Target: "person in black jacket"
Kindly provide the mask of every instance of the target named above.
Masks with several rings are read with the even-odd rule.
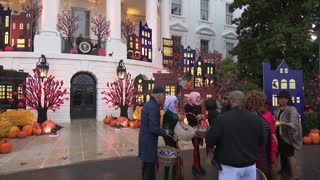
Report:
[[[141,124],[139,134],[139,142],[138,157],[143,161],[142,168],[142,180],[155,180],[155,164],[157,160],[158,142],[158,136],[164,136],[169,135],[169,131],[164,129],[160,128],[160,104],[162,104],[165,98],[165,93],[166,93],[164,88],[159,86],[154,88],[150,100],[146,103],[144,105],[141,112]]]
[[[214,121],[220,113],[221,112],[219,108],[218,107],[217,101],[212,98],[210,98],[206,100],[205,105],[207,112],[208,112],[207,117],[208,121],[210,126],[212,126]]]
[[[243,109],[243,107],[246,101],[246,97],[244,93],[240,91],[235,91],[230,93],[228,102],[231,108],[230,110],[217,117],[212,127],[207,134],[206,139],[207,146],[211,148],[216,147],[214,153],[215,158],[220,165],[221,169],[219,171],[219,180],[229,180],[233,179],[244,180],[256,180],[256,162],[258,158],[258,146],[264,144],[264,136],[262,122],[258,115]]]
[[[189,125],[193,127],[198,125],[198,122],[199,124],[201,120],[204,120],[204,117],[202,113],[201,104],[202,102],[201,97],[199,92],[191,92],[189,95],[188,99],[188,103],[184,106],[184,113],[186,114],[187,120]],[[202,138],[194,137],[192,141],[194,147],[193,152],[193,161],[192,172],[194,176],[203,175],[207,174],[206,173],[205,169],[201,166],[200,162],[200,158],[199,145],[204,143]]]

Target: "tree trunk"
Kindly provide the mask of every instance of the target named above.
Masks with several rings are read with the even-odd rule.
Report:
[[[101,39],[98,35],[97,49],[98,49],[102,47],[101,43]]]
[[[37,122],[40,124],[47,120],[48,119],[47,116],[47,109],[45,108],[39,108],[38,110],[37,108],[38,115]]]
[[[122,116],[128,118],[128,107],[126,104],[125,106],[121,106],[120,109],[120,116]]]

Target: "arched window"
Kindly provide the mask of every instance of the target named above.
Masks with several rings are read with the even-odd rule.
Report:
[[[277,79],[273,79],[272,82],[272,89],[279,89],[279,81]]]
[[[281,89],[287,89],[288,84],[287,86],[287,80],[283,79],[281,81]]]
[[[289,82],[289,89],[296,89],[296,84],[294,79],[290,79]]]
[[[199,67],[197,69],[197,76],[202,76],[202,69],[203,68]]]
[[[272,97],[272,104],[273,106],[277,106],[277,99],[276,94],[273,94]]]

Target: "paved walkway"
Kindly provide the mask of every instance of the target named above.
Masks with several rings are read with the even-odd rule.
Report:
[[[103,179],[108,180],[116,180],[129,179],[138,180],[141,176],[141,162],[137,159],[138,129],[125,129],[117,130],[94,120],[88,120],[84,121],[74,121],[70,124],[63,124],[64,128],[58,132],[59,136],[54,138],[47,136],[32,136],[25,139],[17,139],[13,140],[14,146],[14,152],[7,154],[0,154],[0,180],[17,180],[22,178],[27,179],[40,180],[44,179],[49,180],[88,180],[99,180]],[[320,180],[320,145],[306,145],[301,151],[297,152],[299,174],[302,180]],[[217,179],[217,172],[212,168],[203,163],[208,173],[206,177],[193,177],[191,173],[192,154],[191,150],[193,145],[189,142],[182,142],[180,145],[183,150],[184,168],[185,180],[194,179],[198,180]],[[163,175],[163,168],[161,168],[157,179],[161,180]],[[159,145],[163,145],[162,137],[160,138]],[[203,162],[205,157],[201,156]]]
[[[0,174],[11,173],[24,170],[37,169],[60,166],[92,160],[108,159],[118,157],[137,156],[138,148],[138,136],[139,130],[128,128],[116,129],[95,120],[75,120],[70,124],[60,124],[65,127],[58,132],[59,136],[57,137],[49,137],[49,135],[37,136],[31,136],[24,139],[13,139],[13,152],[9,154],[0,154]],[[189,142],[182,142],[180,146],[183,149],[192,149],[192,144]],[[162,138],[159,138],[159,145],[164,145]]]

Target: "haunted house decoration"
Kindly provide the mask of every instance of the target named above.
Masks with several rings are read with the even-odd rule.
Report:
[[[277,68],[278,69],[272,70],[271,67],[270,62],[264,62],[263,65],[263,88],[268,100],[271,102],[273,106],[277,106],[278,104],[276,95],[282,90],[286,90],[287,91],[291,94],[293,103],[295,104],[295,106],[302,117],[304,116],[304,107],[303,84],[303,71],[301,70],[293,70],[289,69],[288,65],[285,61],[284,59],[280,64]]]
[[[173,44],[173,39],[171,39],[163,38],[163,65],[166,66],[170,63],[172,63],[173,57],[173,51],[174,45],[173,47],[174,42]]]
[[[181,54],[180,61],[182,61],[183,69],[184,74],[189,74],[194,75],[194,67],[196,51],[190,48],[190,46],[186,46],[188,47],[185,49],[181,49]]]
[[[148,27],[147,23],[144,24],[144,26],[140,20],[139,27],[139,33],[138,37],[137,35],[133,33],[129,35],[128,34],[127,43],[127,58],[130,59],[139,60],[148,62],[152,62],[152,30]]]
[[[150,99],[150,96],[154,87],[154,80],[150,79],[149,81],[147,77],[141,74],[140,74],[135,78],[134,83],[134,88],[137,90],[135,100],[135,105],[142,105]]]
[[[6,46],[10,45],[11,33],[10,34],[11,20],[11,14],[12,10],[8,8],[6,10],[0,3],[0,51],[4,51]]]
[[[12,70],[4,70],[2,65],[1,67],[0,65],[0,110],[3,111],[7,109],[10,109],[25,108],[25,104],[23,99],[23,95],[25,88],[26,78],[28,75],[28,73]]]
[[[11,45],[14,49],[16,51],[32,51],[32,46],[33,48],[32,41],[32,19],[31,14],[24,12],[22,12],[19,14],[12,15],[11,35]]]

